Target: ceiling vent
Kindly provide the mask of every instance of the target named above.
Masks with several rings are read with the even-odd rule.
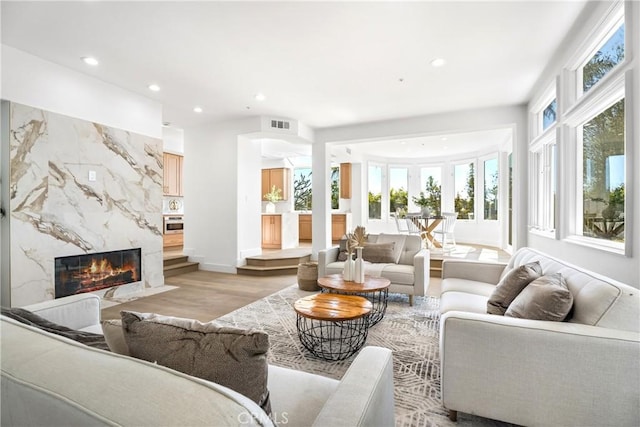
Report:
[[[283,120],[277,120],[273,119],[271,120],[270,121],[270,127],[271,129],[284,130],[288,130],[291,128],[291,124],[289,121]]]

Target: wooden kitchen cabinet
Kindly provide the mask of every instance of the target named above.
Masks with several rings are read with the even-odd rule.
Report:
[[[281,249],[282,245],[282,222],[281,215],[262,215],[262,248],[275,249]]]
[[[163,247],[168,247],[183,246],[184,239],[182,233],[177,233],[173,234],[164,234],[163,237]]]
[[[169,153],[163,153],[163,167],[164,171],[163,180],[163,194],[169,196],[183,196],[182,176],[183,164],[183,156]]]
[[[308,214],[299,214],[299,241],[307,242],[308,241],[312,241],[312,215]]]
[[[264,197],[265,194],[269,193],[274,185],[282,190],[281,197],[282,195],[282,200],[288,200],[289,196],[290,176],[290,169],[286,168],[273,168],[271,169],[262,169],[262,200],[266,200]]]
[[[347,199],[351,199],[351,163],[340,163],[340,198]]]
[[[347,214],[333,214],[331,223],[332,227],[332,241],[338,241],[346,234],[347,230]]]

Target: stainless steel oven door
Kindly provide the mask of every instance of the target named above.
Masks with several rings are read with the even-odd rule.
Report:
[[[168,216],[164,218],[164,234],[178,234],[184,232],[184,222],[182,216]]]

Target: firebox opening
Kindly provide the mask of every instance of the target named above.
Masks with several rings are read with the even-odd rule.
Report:
[[[90,292],[130,283],[141,281],[141,248],[131,249],[55,258],[55,299],[75,294]]]

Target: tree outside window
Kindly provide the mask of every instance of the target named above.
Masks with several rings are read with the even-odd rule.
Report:
[[[441,167],[425,167],[421,169],[421,186],[425,191],[420,193],[420,197],[425,196],[427,206],[432,215],[441,215],[441,186],[440,182],[441,178]]]
[[[331,170],[331,209],[339,209],[339,167],[332,167]]]
[[[393,168],[389,168],[390,181],[389,204],[389,212],[394,213],[400,210],[406,211],[408,206],[408,193],[407,189],[408,183],[408,172],[406,168]]]
[[[624,98],[583,125],[582,129],[583,137],[583,162],[582,166],[583,186],[583,235],[596,238],[624,242],[625,163],[624,138],[625,127],[624,114]]]
[[[497,158],[484,161],[484,220],[497,220],[498,218],[497,212],[498,178],[498,163]]]
[[[298,211],[310,211],[312,208],[312,183],[311,176],[312,172],[310,168],[296,168],[294,171],[294,209]]]
[[[381,219],[382,181],[382,166],[369,166],[368,181],[369,188],[368,191],[368,219]]]
[[[454,186],[455,190],[454,207],[455,210],[458,214],[458,219],[474,219],[475,193],[474,195],[475,181],[475,176],[474,163],[473,162],[466,164],[460,164],[455,166],[454,171]]]

